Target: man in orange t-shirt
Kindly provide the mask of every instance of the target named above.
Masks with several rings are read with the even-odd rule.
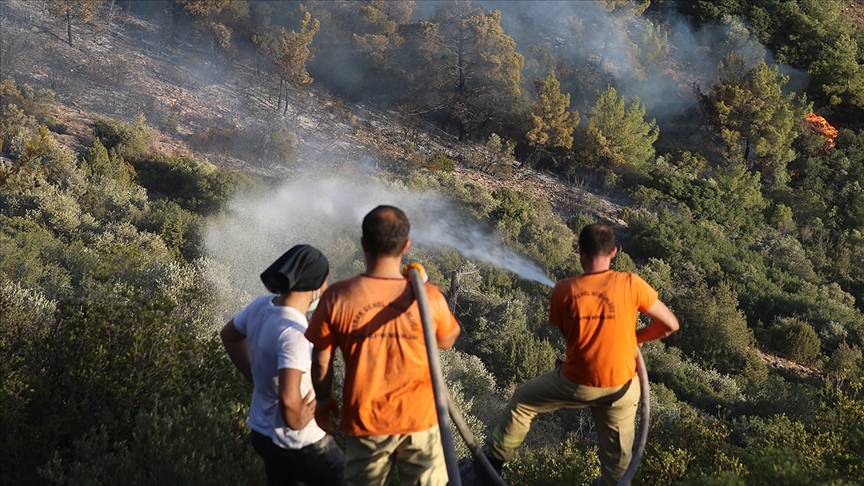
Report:
[[[444,459],[420,314],[410,282],[401,274],[401,261],[410,244],[408,219],[402,211],[392,206],[378,206],[363,219],[361,241],[366,262],[366,273],[331,285],[324,293],[304,336],[314,344],[312,378],[318,402],[323,403],[331,397],[333,346],[339,347],[345,362],[345,373],[340,427],[348,436],[346,450],[345,477],[348,485],[369,486],[386,484],[394,460],[398,464],[400,484],[447,485],[448,479]],[[460,328],[439,289],[427,282],[426,286],[438,347],[443,350],[451,347],[460,333]]]
[[[590,407],[597,431],[601,472],[601,485],[615,485],[624,474],[630,462],[635,432],[635,418],[640,391],[636,369],[637,344],[667,336],[680,328],[676,317],[658,298],[657,292],[636,274],[610,271],[611,260],[617,253],[613,232],[606,224],[596,223],[585,227],[579,234],[579,254],[584,274],[557,282],[552,292],[549,321],[563,332],[566,342],[566,358],[562,366],[533,379],[517,388],[504,414],[487,443],[486,453],[497,468],[512,457],[524,439],[534,418],[539,414],[565,407]],[[636,330],[638,312],[647,313],[653,320],[647,327]]]

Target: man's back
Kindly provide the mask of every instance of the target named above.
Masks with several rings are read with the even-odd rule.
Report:
[[[425,430],[437,424],[433,395],[420,314],[409,282],[403,278],[380,278],[361,275],[332,285],[322,298],[306,336],[318,347],[334,345],[340,348],[346,363],[341,428],[351,436],[406,434]],[[443,296],[435,286],[426,284],[437,337],[450,334],[457,326]]]
[[[564,376],[575,383],[597,387],[612,387],[624,384],[635,376],[636,328],[638,312],[646,312],[657,299],[657,292],[635,274],[607,271],[589,273],[563,280],[557,283],[552,293],[550,309],[550,322],[560,328],[567,342],[567,356],[562,368]]]

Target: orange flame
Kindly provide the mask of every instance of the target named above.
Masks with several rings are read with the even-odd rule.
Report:
[[[808,130],[817,135],[825,141],[826,145],[829,150],[835,146],[835,139],[838,135],[838,130],[832,126],[822,117],[812,112],[805,117],[805,123]]]

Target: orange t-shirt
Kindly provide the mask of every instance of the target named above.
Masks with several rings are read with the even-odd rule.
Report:
[[[596,387],[615,387],[625,384],[636,375],[636,327],[638,312],[645,312],[657,301],[658,293],[638,275],[609,270],[604,272],[585,274],[559,281],[553,289],[550,310],[550,322],[561,329],[567,343],[566,358],[562,368],[563,375],[575,383]]]
[[[350,436],[389,435],[404,434],[427,430],[438,423],[420,314],[409,280],[359,276],[333,284],[324,293],[305,333],[306,338],[318,349],[328,349],[335,345],[341,349],[346,365],[340,428]],[[427,283],[426,287],[436,336],[440,338],[451,334],[459,325],[447,306],[446,300],[436,286]]]

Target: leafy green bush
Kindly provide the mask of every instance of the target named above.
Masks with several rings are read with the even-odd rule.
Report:
[[[767,342],[773,349],[796,362],[806,364],[811,364],[815,362],[821,351],[821,342],[818,335],[811,325],[802,319],[793,317],[777,317],[767,331]]]
[[[843,342],[833,352],[824,368],[826,375],[834,380],[841,381],[853,376],[862,374],[862,369],[860,365],[862,358],[862,350],[856,345],[850,346]]]
[[[525,486],[546,485],[553,486],[590,485],[600,474],[600,467],[596,452],[596,446],[587,446],[575,439],[568,439],[555,450],[538,449],[521,452],[513,461],[507,463],[503,472],[503,479],[509,484],[515,486]]]
[[[442,370],[445,380],[455,402],[477,443],[483,444],[486,431],[490,422],[497,419],[497,414],[503,405],[495,395],[495,381],[493,376],[488,372],[480,359],[475,356],[465,354],[451,349],[440,352]],[[461,458],[472,456],[470,450],[462,439],[456,438],[455,443],[457,457]],[[454,437],[459,437],[459,432],[451,422]]]
[[[675,311],[684,332],[673,334],[665,341],[670,345],[679,347],[683,352],[705,368],[715,368],[722,373],[731,373],[743,368],[745,357],[755,344],[752,330],[748,328],[745,316],[737,307],[738,296],[724,281],[711,289],[703,283],[698,283],[672,298],[669,303]]]
[[[253,186],[252,179],[247,175],[235,171],[219,170],[209,162],[186,158],[160,157],[139,161],[134,164],[141,184],[149,191],[152,197],[165,198],[173,201],[186,210],[207,215],[217,212],[232,195],[241,190]]]
[[[406,187],[413,191],[431,191],[444,194],[452,199],[461,203],[467,208],[479,219],[487,216],[497,203],[485,186],[466,182],[449,172],[419,170],[410,173],[405,180]]]
[[[527,255],[544,264],[547,269],[560,266],[573,250],[573,234],[570,230],[552,210],[548,202],[533,195],[530,186],[518,192],[503,187],[492,193],[498,204],[490,213],[490,217],[495,223],[497,232],[506,243],[518,248]]]
[[[145,122],[143,115],[138,115],[134,127],[124,122],[98,116],[92,120],[94,135],[104,146],[109,151],[113,151],[123,158],[133,160],[143,156],[150,142],[150,131]]]
[[[520,384],[554,368],[555,361],[561,353],[549,341],[537,338],[527,329],[527,318],[522,304],[516,302],[504,304],[486,316],[478,319],[477,328],[465,337],[473,343],[468,345],[483,361],[500,384]]]
[[[131,185],[135,177],[135,172],[132,166],[125,161],[115,153],[110,154],[98,137],[89,149],[82,154],[81,161],[81,168],[84,173],[90,175],[108,177],[114,179],[123,184]]]
[[[674,392],[678,399],[697,405],[706,410],[715,411],[717,406],[722,406],[729,409],[734,405],[742,401],[744,397],[738,384],[732,376],[722,374],[712,369],[706,369],[682,357],[682,353],[678,348],[666,347],[661,343],[652,343],[643,346],[642,350],[651,383],[661,383]]]
[[[207,485],[217,482],[221,484],[251,485],[265,483],[264,470],[259,457],[248,444],[248,428],[245,423],[249,404],[216,396],[204,390],[186,397],[170,396],[162,402],[139,411],[133,420],[135,432],[134,437],[122,440],[104,425],[92,428],[74,442],[74,452],[67,457],[58,452],[46,466],[39,469],[42,479],[58,485],[98,485],[115,482],[121,478],[124,484],[143,486],[157,484]]]
[[[182,259],[189,262],[202,256],[204,224],[204,219],[200,216],[183,208],[174,201],[158,200],[151,204],[149,210],[135,223],[139,229],[160,235],[175,259]]]
[[[54,120],[50,110],[54,100],[54,93],[46,89],[35,90],[27,84],[17,85],[13,79],[7,78],[0,81],[0,142],[8,142],[10,138],[22,129],[33,129],[39,124],[53,124]]]
[[[285,165],[290,161],[294,154],[294,147],[296,143],[295,136],[286,127],[279,127],[266,135],[264,149],[264,158],[272,159],[280,165]]]
[[[421,166],[422,168],[433,171],[451,172],[455,170],[455,162],[449,158],[445,154],[437,153],[426,159],[426,161]]]

